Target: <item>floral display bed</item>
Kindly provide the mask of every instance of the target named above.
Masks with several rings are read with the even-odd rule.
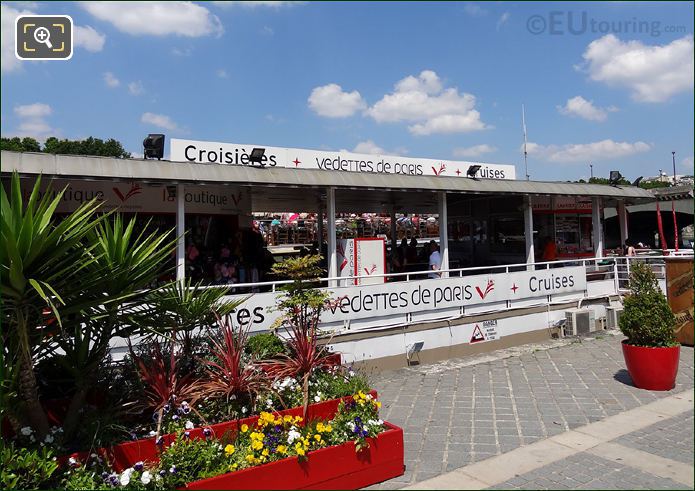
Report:
[[[159,450],[156,438],[152,437],[121,443],[105,449],[99,449],[97,453],[111,462],[114,470],[121,471],[132,466],[137,462],[142,461],[154,462],[158,460],[158,454]],[[246,418],[214,424],[207,427],[192,428],[188,433],[191,438],[203,438],[205,432],[220,436],[230,431],[237,431],[243,425],[254,425],[260,416],[253,416]],[[308,420],[327,420],[334,417],[341,401],[346,401],[353,396],[347,396],[342,398],[325,401],[309,405]],[[303,412],[300,406],[276,412],[280,415],[300,416]],[[86,458],[89,452],[79,452],[59,458],[61,462],[67,462],[70,457],[82,460]],[[160,437],[159,445],[170,445],[176,438],[176,434],[167,434]],[[376,391],[372,390],[368,394],[376,400],[378,395]]]
[[[255,467],[189,483],[184,489],[194,490],[279,489],[358,489],[402,475],[404,470],[403,432],[400,428],[385,421],[386,430],[375,437],[368,439],[369,447],[356,452],[354,442],[348,442],[341,445],[320,449],[313,452],[308,460],[300,461],[297,457],[293,457]]]

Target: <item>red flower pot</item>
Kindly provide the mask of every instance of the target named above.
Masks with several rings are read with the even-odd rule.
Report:
[[[622,343],[622,349],[628,372],[635,386],[642,389],[661,391],[670,390],[674,387],[679,365],[680,346],[668,347],[644,347],[629,345],[625,339]]]
[[[358,489],[402,475],[404,471],[404,459],[403,432],[401,428],[386,422],[387,430],[372,438],[368,439],[370,446],[356,453],[354,442],[350,442],[309,452],[307,460],[303,462],[294,457],[214,477],[188,483],[184,490],[241,490],[248,489],[261,490],[284,489]]]

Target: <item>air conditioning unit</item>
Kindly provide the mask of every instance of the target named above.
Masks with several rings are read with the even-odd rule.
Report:
[[[610,307],[606,307],[606,329],[619,329],[619,324],[618,324],[620,316],[623,311],[623,307],[621,306],[612,307],[608,306]]]
[[[565,336],[574,336],[585,335],[595,331],[596,329],[596,323],[595,312],[591,309],[571,309],[566,311],[565,310],[566,320],[564,328],[565,332]]]

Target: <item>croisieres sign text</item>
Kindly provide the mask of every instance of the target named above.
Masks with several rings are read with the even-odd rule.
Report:
[[[358,154],[349,152],[335,152],[238,144],[174,139],[170,139],[170,160],[181,162],[208,163],[230,165],[260,165],[250,163],[249,156],[253,148],[258,147],[266,150],[261,166],[312,169],[337,172],[367,172],[384,174],[465,177],[470,166],[475,165],[481,166],[476,175],[477,178],[498,179],[515,179],[515,166],[509,165],[489,164],[485,163],[411,158],[383,155]]]

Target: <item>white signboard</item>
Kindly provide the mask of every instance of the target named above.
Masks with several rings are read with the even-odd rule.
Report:
[[[242,144],[170,139],[170,160],[177,162],[208,163],[230,165],[259,165],[250,162],[249,156],[253,148],[265,148],[265,154],[261,166],[314,169],[330,172],[365,172],[385,174],[466,177],[469,166],[480,165],[480,170],[476,173],[476,178],[493,179],[515,179],[515,166],[475,162],[425,159],[383,155],[358,154],[349,152],[336,152]]]
[[[355,243],[355,239],[338,239],[336,246],[337,269],[339,277],[350,277],[355,275],[355,256],[354,251]],[[353,285],[355,280],[340,280],[338,284],[341,286]]]
[[[335,288],[331,290],[331,298],[339,300],[322,315],[321,321],[326,323],[354,319],[375,318],[410,313],[479,305],[489,303],[520,300],[564,293],[585,291],[586,287],[586,272],[583,266],[554,269],[458,277]],[[253,324],[253,330],[264,330],[269,328],[281,314],[274,310],[279,293],[260,293],[252,296],[236,310],[246,310],[242,317]],[[493,339],[498,335],[494,329],[484,329],[481,325],[481,333],[485,339]]]
[[[382,238],[357,238],[355,241],[355,259],[354,261],[355,271],[354,275],[359,277],[354,283],[359,285],[378,284],[382,284],[386,281],[385,277],[376,275],[382,275],[386,273],[385,268],[386,264],[385,255],[385,240]]]
[[[176,213],[176,205],[175,186],[153,186],[135,181],[127,182],[91,181],[55,179],[51,181],[44,179],[42,183],[42,192],[46,190],[50,181],[53,195],[65,189],[62,199],[56,211],[60,213],[68,213],[74,211],[82,204],[95,198],[102,203],[102,210],[110,210],[116,208],[123,212],[156,213]],[[199,186],[187,185],[184,192],[185,210],[186,214],[249,214],[251,210],[251,202],[249,191],[241,187],[231,186]],[[21,182],[23,195],[28,199],[35,181],[26,179]]]

